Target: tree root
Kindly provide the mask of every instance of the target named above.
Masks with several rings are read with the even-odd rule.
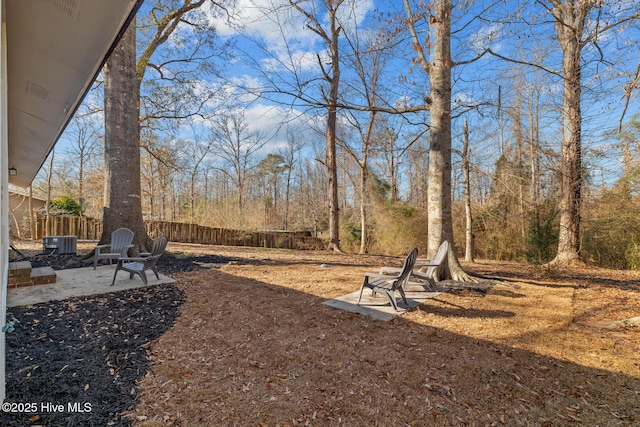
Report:
[[[480,278],[471,275],[464,270],[459,261],[452,247],[449,245],[448,263],[446,269],[447,276],[451,279],[457,281],[462,282],[466,282],[479,283]]]
[[[457,281],[462,282],[466,282],[479,283],[480,279],[479,277],[473,276],[468,273],[462,269],[458,270],[460,271],[451,271],[450,273],[451,279]]]

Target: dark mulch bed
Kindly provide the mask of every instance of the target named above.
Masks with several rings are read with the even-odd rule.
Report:
[[[184,301],[183,292],[173,285],[162,285],[88,297],[81,297],[23,307],[10,308],[7,313],[9,319],[15,317],[19,322],[12,333],[7,334],[7,395],[5,403],[35,403],[18,413],[3,413],[2,426],[27,426],[36,425],[59,426],[126,426],[131,423],[121,413],[133,407],[137,400],[137,381],[145,375],[148,365],[145,347],[172,326],[178,314],[179,307]],[[63,405],[60,412],[54,412],[51,405]]]
[[[14,413],[3,412],[0,425],[5,426],[129,426],[131,421],[122,413],[135,406],[137,399],[137,383],[145,374],[149,366],[145,348],[173,325],[185,296],[175,285],[161,285],[87,297],[83,297],[7,309],[7,319],[18,319],[14,331],[7,334],[6,372],[7,394],[5,402],[30,405],[13,406]],[[213,255],[201,255],[171,254],[160,259],[158,265],[160,272],[166,274],[196,270],[226,263],[232,259]],[[84,267],[89,265],[76,255],[36,254],[21,259],[30,260],[33,267],[50,266],[57,270]]]
[[[158,260],[157,265],[159,271],[164,274],[171,274],[208,268],[214,265],[221,265],[236,260],[215,255],[200,255],[198,256],[190,254],[174,253],[165,255]],[[23,259],[31,262],[32,267],[38,267],[49,266],[56,270],[86,267],[93,265],[91,260],[82,260],[82,256],[76,255],[37,254]]]

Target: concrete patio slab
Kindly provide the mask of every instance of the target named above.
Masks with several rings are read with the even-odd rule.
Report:
[[[378,294],[372,298],[370,289],[364,291],[360,305],[357,304],[360,291],[358,291],[330,300],[323,302],[325,305],[350,312],[366,315],[382,321],[388,321],[411,310],[426,300],[434,297],[440,294],[440,292],[410,291],[406,293],[407,301],[407,305],[398,294],[397,302],[399,311],[395,311],[389,302],[385,295]]]
[[[119,271],[114,286],[110,286],[115,270],[115,265],[100,266],[95,270],[91,267],[61,270],[56,270],[57,280],[52,284],[27,286],[7,289],[7,307],[29,305],[56,300],[62,300],[72,297],[99,294],[137,288],[145,286],[139,276],[129,279],[129,273]],[[159,281],[150,270],[147,275],[148,279],[148,286],[175,283],[174,279],[161,275]]]

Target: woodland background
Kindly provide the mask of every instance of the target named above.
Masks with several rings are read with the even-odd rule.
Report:
[[[145,221],[168,221],[239,230],[279,230],[308,231],[321,238],[328,229],[328,181],[323,140],[323,109],[292,102],[283,89],[275,95],[248,89],[247,81],[265,79],[267,59],[274,60],[273,51],[244,26],[237,24],[233,36],[213,28],[211,10],[204,8],[190,17],[192,27],[198,18],[203,31],[176,32],[157,55],[156,67],[147,72],[141,88],[141,197]],[[558,47],[542,11],[528,2],[473,2],[455,7],[455,22],[462,30],[451,39],[460,59],[478,44],[486,44],[519,61],[508,61],[492,56],[464,66],[454,76],[452,195],[455,239],[459,255],[465,251],[464,163],[468,162],[474,258],[526,261],[540,265],[552,259],[557,248],[561,121],[561,77],[549,71],[548,63],[558,65]],[[638,77],[638,22],[631,20],[612,35],[601,40],[583,56],[583,175],[581,223],[581,255],[585,261],[599,266],[624,269],[640,269],[640,119],[633,89]],[[365,202],[369,217],[368,253],[401,254],[413,246],[426,249],[427,172],[429,157],[428,111],[402,115],[380,114],[372,126],[372,137],[367,141],[369,181]],[[53,203],[44,215],[72,213],[101,218],[105,183],[102,81],[97,82],[29,190],[36,197]],[[415,99],[426,84],[414,70],[415,59],[409,38],[395,19],[392,3],[378,2],[360,22],[376,37],[344,38],[342,97],[360,98],[358,52],[372,52],[368,43],[383,34],[395,42],[378,45],[381,55],[367,63],[370,70],[379,70],[378,90],[382,98]],[[338,169],[341,247],[356,253],[360,246],[360,216],[363,131],[367,112],[341,111],[338,129]],[[139,53],[152,38],[154,8],[172,8],[172,1],[147,1],[137,16]],[[23,236],[29,236],[29,217],[15,219]],[[271,8],[276,2],[252,2],[253,7]],[[299,70],[289,70],[294,78]]]

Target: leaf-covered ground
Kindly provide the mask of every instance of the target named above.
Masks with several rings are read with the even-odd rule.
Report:
[[[173,270],[177,286],[143,290],[141,294],[114,294],[18,309],[21,322],[10,340],[31,332],[8,344],[9,394],[24,401],[74,398],[102,387],[107,391],[88,396],[94,410],[79,423],[65,418],[66,425],[40,415],[36,420],[14,418],[8,425],[50,425],[229,426],[343,425],[347,426],[516,425],[557,426],[573,425],[632,426],[640,424],[640,331],[619,321],[640,316],[640,273],[587,268],[539,270],[517,263],[479,263],[465,266],[468,271],[491,278],[490,287],[443,283],[443,293],[410,312],[387,323],[325,306],[322,301],[357,290],[364,272],[375,270],[381,265],[400,264],[402,258],[174,244],[169,247],[183,264]]]

